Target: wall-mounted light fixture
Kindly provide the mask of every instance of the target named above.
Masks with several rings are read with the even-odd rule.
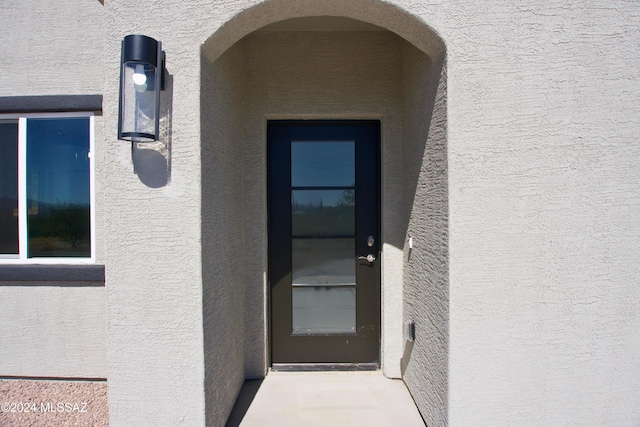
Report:
[[[164,90],[164,68],[165,56],[161,46],[161,42],[143,35],[128,35],[122,40],[118,135],[118,139],[136,142],[150,142],[159,140],[159,122],[160,90]]]

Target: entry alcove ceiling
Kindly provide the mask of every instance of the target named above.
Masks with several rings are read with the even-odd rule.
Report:
[[[267,25],[257,30],[258,32],[289,31],[380,31],[389,31],[384,28],[362,21],[344,17],[328,16],[315,16],[311,17],[293,18]]]

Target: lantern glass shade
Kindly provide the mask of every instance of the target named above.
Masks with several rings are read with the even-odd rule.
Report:
[[[160,48],[160,43],[145,36],[126,36],[123,45],[123,51],[121,65],[120,100],[120,110],[118,134],[118,138],[135,142],[149,142],[158,140],[159,134],[159,104],[161,84],[162,63],[157,58],[162,55]],[[142,49],[147,48],[147,53]]]

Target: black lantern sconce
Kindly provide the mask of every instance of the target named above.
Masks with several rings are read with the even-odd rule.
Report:
[[[122,40],[118,134],[118,139],[134,142],[150,142],[159,140],[160,90],[164,90],[164,68],[165,56],[161,46],[161,42],[143,35],[128,35]]]

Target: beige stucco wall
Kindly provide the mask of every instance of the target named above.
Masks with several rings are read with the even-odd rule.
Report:
[[[103,194],[110,213],[105,223],[108,232],[104,242],[107,252],[107,320],[109,416],[112,426],[205,425],[205,375],[203,305],[203,277],[201,219],[201,204],[200,46],[205,38],[197,36],[199,17],[205,11],[187,2],[161,3],[105,1],[106,14],[104,115],[106,156],[102,169],[110,178]],[[152,186],[144,175],[135,174],[130,144],[117,139],[118,84],[121,40],[126,34],[144,34],[161,40],[167,55],[167,72],[170,76],[162,105],[170,105],[170,120],[164,120],[162,128],[163,136],[159,144],[138,149],[156,150],[158,155],[149,154],[148,158],[156,158],[160,167],[152,169]],[[236,360],[219,361],[233,370]],[[156,19],[148,20],[149,13]]]
[[[228,416],[238,391],[245,379],[245,348],[265,334],[259,329],[252,330],[251,318],[264,312],[261,306],[245,305],[252,292],[260,293],[259,289],[247,289],[246,283],[249,272],[258,264],[257,260],[248,263],[251,257],[245,252],[257,250],[252,242],[245,246],[244,143],[243,139],[244,119],[243,111],[244,99],[243,55],[239,49],[231,49],[213,64],[203,57],[202,68],[201,124],[202,134],[202,248],[204,351],[205,374],[204,378],[206,422],[210,425],[217,425]],[[259,377],[264,376],[264,367],[260,370]]]
[[[104,41],[104,7],[96,0],[81,0],[61,4],[54,0],[3,0],[0,4],[0,37],[4,42],[0,44],[0,54],[3,59],[0,63],[0,96],[95,94],[102,93],[104,82],[104,58],[102,54]]]
[[[402,108],[403,134],[404,242],[398,246],[404,247],[403,284],[403,318],[405,323],[414,322],[416,338],[413,342],[406,340],[403,344],[402,375],[427,425],[446,425],[448,416],[449,330],[449,229],[447,134],[447,74],[445,58],[430,58],[413,46],[405,44],[403,48],[403,104]]]
[[[104,8],[97,0],[82,0],[71,3],[33,0],[0,1],[0,82],[0,97],[47,95],[93,95],[102,93],[104,84],[103,46],[104,42]],[[79,287],[59,282],[52,286],[21,286],[4,281],[0,272],[0,376],[37,377],[64,377],[105,378],[107,374],[105,295],[104,287]],[[93,154],[96,166],[96,202],[93,207],[96,212],[96,263],[104,263],[104,209],[100,195],[103,191],[100,166],[103,162],[103,119],[99,114],[95,119],[95,148]]]
[[[640,419],[640,370],[637,363],[640,347],[640,302],[638,298],[640,215],[639,127],[640,5],[636,2],[618,1],[572,2],[547,1],[534,3],[484,4],[470,10],[450,3],[433,17],[447,42],[448,62],[450,261],[450,291],[449,422],[453,425],[540,424],[633,425]]]
[[[101,287],[20,286],[0,286],[0,300],[2,304],[0,315],[0,376],[56,378],[107,378],[106,351],[105,289]]]

